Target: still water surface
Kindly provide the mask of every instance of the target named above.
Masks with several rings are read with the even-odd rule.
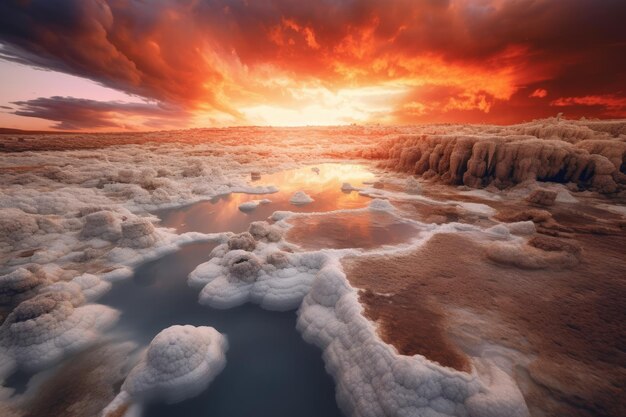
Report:
[[[342,415],[336,404],[334,382],[325,371],[319,349],[304,342],[296,329],[296,312],[269,312],[251,304],[227,310],[217,310],[197,304],[198,292],[186,286],[187,275],[199,264],[208,261],[214,243],[196,243],[185,246],[177,252],[140,266],[131,279],[113,284],[113,289],[99,301],[121,311],[120,321],[110,334],[115,340],[129,340],[146,347],[157,333],[171,325],[184,324],[215,327],[218,331],[227,335],[230,347],[227,353],[227,366],[204,393],[197,397],[175,404],[152,403],[147,406],[145,417],[187,416],[236,417],[338,417]],[[309,167],[281,172],[263,177],[254,184],[277,186],[281,191],[270,195],[233,194],[179,208],[160,211],[154,214],[160,217],[163,226],[175,228],[178,232],[195,231],[206,232],[245,231],[252,221],[264,220],[275,211],[320,212],[365,207],[371,200],[355,192],[345,193],[340,190],[343,181],[358,187],[375,177],[365,166],[350,164],[321,164],[317,173]],[[406,236],[405,230],[382,215],[363,213],[357,215],[353,213],[304,221],[305,232],[302,238],[315,240],[323,247],[367,247],[395,242],[397,236]],[[295,206],[288,202],[294,192],[304,190],[316,200],[312,204]],[[264,198],[272,199],[271,204],[261,205],[251,212],[242,212],[238,208],[242,202]],[[15,375],[15,385],[23,385],[29,379]]]
[[[298,212],[324,212],[333,210],[365,207],[372,200],[355,192],[347,193],[341,191],[342,182],[348,182],[357,187],[363,187],[363,181],[372,181],[376,176],[364,166],[356,164],[333,164],[329,163],[315,166],[320,170],[318,174],[309,167],[283,171],[265,176],[251,184],[256,185],[273,185],[279,187],[279,193],[256,195],[238,193],[217,197],[211,200],[197,203],[184,207],[158,211],[154,213],[161,219],[161,226],[175,228],[179,233],[194,231],[207,233],[231,231],[237,233],[247,230],[250,221],[265,220],[275,211],[284,210]],[[310,204],[298,206],[292,204],[288,201],[296,191],[304,191],[315,200]],[[272,203],[260,205],[251,212],[241,212],[238,207],[241,203],[268,198]]]
[[[270,312],[250,304],[227,310],[217,310],[198,305],[197,292],[186,285],[186,277],[197,265],[209,259],[212,244],[192,244],[184,247],[178,252],[139,267],[133,279],[119,283],[100,301],[123,311],[119,324],[115,330],[122,337],[146,346],[160,330],[175,324],[190,324],[198,326],[210,326],[227,335],[230,347],[227,353],[227,367],[200,396],[172,405],[157,403],[148,405],[145,417],[186,416],[237,417],[251,416],[302,417],[341,416],[334,399],[334,383],[325,370],[319,349],[304,342],[296,329],[296,312]]]
[[[240,416],[275,417],[333,417],[342,415],[335,402],[333,379],[325,372],[320,350],[304,342],[296,329],[296,312],[271,312],[250,304],[227,310],[217,310],[197,304],[198,292],[186,285],[187,275],[199,264],[207,261],[214,244],[189,244],[177,252],[139,267],[131,280],[119,283],[100,301],[121,311],[120,323],[114,331],[124,338],[146,346],[159,331],[172,325],[185,324],[210,326],[227,335],[230,347],[227,353],[227,367],[200,396],[175,404],[152,403],[148,405],[144,417],[189,416],[236,417]],[[311,212],[363,207],[371,200],[356,193],[343,193],[340,188],[343,181],[358,186],[375,177],[361,165],[324,164],[318,166],[319,173],[308,167],[271,174],[256,181],[254,185],[276,185],[281,191],[270,195],[233,194],[181,208],[165,210],[155,213],[161,218],[163,226],[175,228],[178,232],[195,231],[204,232],[245,231],[252,221],[264,220],[277,210]],[[288,202],[294,192],[302,190],[316,200],[306,206],[294,206]],[[238,207],[242,202],[268,197],[273,202],[259,206],[251,212],[241,212]]]

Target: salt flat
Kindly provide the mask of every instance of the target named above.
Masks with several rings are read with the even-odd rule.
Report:
[[[140,267],[195,242],[212,242],[207,261],[190,267],[188,283],[198,294],[199,304],[226,310],[250,302],[264,309],[297,312],[297,328],[304,340],[318,347],[335,384],[337,405],[346,416],[417,415],[462,416],[623,416],[624,353],[621,347],[624,319],[626,223],[626,121],[571,121],[553,118],[513,126],[447,125],[203,129],[126,134],[0,135],[0,379],[4,381],[0,394],[2,415],[30,415],[46,408],[54,415],[82,415],[81,410],[107,409],[108,415],[129,415],[171,395],[171,401],[183,401],[202,392],[229,364],[228,336],[206,326],[165,329],[149,347],[113,344],[119,311],[97,300]],[[55,386],[64,374],[89,374],[97,394],[89,400],[78,387],[64,397],[75,399],[76,408],[56,407]],[[111,353],[111,374],[104,371],[101,362],[84,358],[93,349]],[[12,381],[24,373],[30,381],[22,391]],[[67,367],[75,357],[85,368]]]

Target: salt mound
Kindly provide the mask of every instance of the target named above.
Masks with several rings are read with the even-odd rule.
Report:
[[[14,305],[22,301],[35,295],[38,289],[50,283],[46,278],[45,274],[41,273],[35,273],[25,268],[18,268],[10,273],[0,277],[0,306]]]
[[[122,386],[122,390],[128,392],[132,397],[145,399],[152,398],[162,398],[169,402],[177,402],[197,395],[205,389],[209,384],[223,369],[226,363],[225,354],[228,348],[227,339],[212,327],[196,327],[188,325],[182,326],[177,325],[168,328],[160,332],[152,341],[144,357],[139,364],[132,369]]]
[[[28,214],[21,210],[13,208],[0,208],[0,239],[10,244],[23,239],[35,233],[39,230],[39,227],[35,216]]]
[[[94,206],[88,205],[90,206],[84,206],[79,208],[77,214],[78,217],[84,217],[90,214],[102,211],[107,211],[102,207],[98,206]]]
[[[375,198],[371,201],[369,205],[369,209],[373,211],[391,211],[395,210],[395,208],[388,200]]]
[[[254,200],[246,202],[243,203],[238,206],[239,210],[243,212],[247,212],[252,211],[262,204],[267,204],[271,203],[271,200],[267,199],[264,199],[260,200]]]
[[[262,221],[257,221],[250,224],[248,232],[257,240],[265,240],[269,242],[276,242],[280,241],[282,237],[280,232],[278,228],[271,226],[268,222]]]
[[[65,292],[71,294],[73,306],[77,306],[82,304],[86,301],[94,301],[99,298],[110,290],[113,285],[109,282],[103,280],[95,275],[86,273],[75,277],[69,281],[64,281],[60,280],[37,289],[39,293]]]
[[[228,243],[221,245],[213,249],[211,260],[200,265],[189,275],[188,282],[190,286],[200,288],[199,302],[217,308],[230,308],[250,301],[259,304],[266,309],[283,311],[296,308],[308,291],[317,272],[325,259],[325,255],[318,253],[285,253],[277,244],[270,241],[257,241],[254,253],[240,249],[230,250]],[[256,232],[268,224],[260,221],[252,230]]]
[[[227,264],[230,275],[237,278],[246,283],[251,283],[256,280],[258,272],[261,268],[260,260],[253,254],[242,250],[232,250],[225,255],[224,260]]]
[[[157,242],[157,238],[153,224],[148,219],[140,218],[127,221],[122,223],[121,228],[122,234],[122,238],[119,245],[133,248],[147,248],[152,246]]]
[[[140,362],[131,370],[121,388],[121,392],[103,412],[103,416],[125,415],[122,410],[128,409],[134,401],[162,400],[169,403],[174,403],[196,396],[206,389],[212,380],[222,371],[226,364],[227,339],[213,328],[175,325],[160,332],[151,342]]]
[[[270,194],[275,193],[279,191],[277,187],[272,185],[268,186],[260,186],[239,185],[237,186],[228,187],[224,188],[224,192],[219,194],[241,193],[252,194]]]
[[[258,202],[254,201],[250,201],[240,204],[238,207],[240,211],[245,212],[251,211],[255,209],[259,206]]]
[[[289,259],[286,252],[281,251],[276,251],[268,254],[266,260],[268,264],[272,265],[277,268],[286,268],[289,264]]]
[[[505,225],[512,234],[521,235],[531,235],[535,233],[536,229],[535,225],[532,221],[528,220],[529,221],[523,221],[505,224]]]
[[[116,216],[111,212],[102,210],[88,214],[84,217],[85,221],[85,224],[80,235],[84,238],[90,238],[95,237],[110,241],[114,241],[119,239],[121,235],[121,229],[120,222]]]
[[[183,177],[188,178],[199,177],[207,175],[207,169],[205,165],[202,161],[198,160],[193,160],[183,169],[181,173]]]
[[[72,282],[80,286],[81,290],[85,297],[89,301],[93,301],[99,298],[110,290],[112,286],[110,282],[102,280],[98,276],[86,273],[72,279],[71,283]]]
[[[509,228],[505,225],[501,224],[496,225],[488,228],[484,230],[484,233],[494,239],[509,240],[511,236],[511,232]]]
[[[108,307],[100,305],[86,305],[77,307],[75,295],[65,291],[54,291],[38,295],[19,304],[7,318],[0,328],[0,368],[10,371],[17,366],[30,370],[37,370],[51,365],[70,353],[83,349],[97,340],[103,331],[111,326],[118,319],[118,312]]]
[[[303,205],[308,204],[314,201],[312,198],[303,191],[298,191],[291,197],[290,202],[291,204],[296,205]]]
[[[229,250],[236,250],[253,251],[256,246],[256,242],[252,234],[248,232],[244,232],[233,236],[228,239],[227,243]]]
[[[119,169],[117,175],[117,181],[121,183],[131,183],[134,181],[136,174],[138,174],[135,170],[129,169]]]
[[[65,281],[58,281],[51,284],[40,289],[40,294],[61,294],[64,296],[69,296],[68,300],[69,300],[75,308],[85,303],[86,299],[82,291],[81,287],[77,283]]]

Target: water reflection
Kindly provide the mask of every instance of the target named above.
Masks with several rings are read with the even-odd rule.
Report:
[[[296,329],[296,314],[266,311],[253,304],[227,310],[216,310],[199,305],[197,291],[187,287],[186,276],[199,264],[208,260],[214,243],[197,243],[185,246],[179,251],[139,267],[132,279],[116,283],[111,291],[99,301],[121,311],[119,323],[110,334],[114,340],[132,341],[144,347],[164,328],[178,324],[213,326],[228,337],[230,346],[227,367],[200,396],[174,405],[155,403],[146,408],[145,417],[185,416],[242,417],[246,416],[265,417],[338,417],[342,415],[335,402],[333,379],[325,372],[320,350],[304,342]],[[180,208],[157,212],[163,226],[176,228],[180,232],[192,231],[211,232],[231,231],[238,232],[246,230],[252,221],[265,219],[278,210],[305,212],[318,212],[365,207],[371,198],[341,191],[341,183],[348,182],[357,187],[363,186],[363,181],[371,181],[375,176],[363,166],[351,164],[321,164],[317,173],[308,167],[263,176],[255,185],[277,185],[281,192],[262,196],[234,194]],[[365,248],[383,243],[392,243],[405,232],[380,214],[367,213],[355,216],[315,217],[294,230],[295,239],[301,229],[302,238],[314,236],[318,247],[346,247],[357,242]],[[237,209],[242,202],[269,197],[273,203],[260,206],[248,214]],[[288,202],[293,194],[301,189],[316,200],[304,206],[294,206]],[[47,396],[64,395],[61,384],[47,384]],[[18,374],[11,379],[14,386],[23,389],[30,376]],[[389,229],[386,235],[381,231],[385,228]]]
[[[371,199],[360,195],[356,192],[346,193],[341,191],[341,183],[348,182],[357,187],[363,186],[363,181],[370,181],[376,176],[363,165],[330,163],[318,165],[319,174],[308,167],[284,171],[264,176],[259,180],[253,182],[254,185],[274,185],[279,187],[280,191],[269,195],[232,194],[181,208],[162,210],[154,213],[162,219],[162,226],[176,228],[179,233],[191,231],[208,232],[222,232],[226,231],[239,232],[246,230],[250,222],[267,219],[274,211],[285,210],[301,212],[317,212],[364,207]],[[294,193],[302,189],[316,201],[306,205],[298,206],[290,204],[289,200]],[[269,198],[272,203],[259,205],[255,210],[245,213],[238,209],[240,204],[248,201]]]
[[[141,266],[131,280],[118,283],[101,301],[120,310],[122,315],[115,333],[146,346],[160,330],[175,324],[186,324],[212,326],[227,336],[230,344],[226,368],[200,396],[172,405],[156,403],[148,406],[144,417],[186,416],[241,417],[255,416],[290,417],[333,417],[342,415],[335,402],[333,381],[325,371],[319,349],[304,342],[296,329],[296,312],[283,313],[267,311],[250,304],[227,310],[216,310],[198,305],[196,291],[186,285],[187,274],[198,264],[207,260],[213,245],[204,243],[185,246],[178,252]]]
[[[323,215],[295,218],[288,221],[295,226],[290,229],[287,235],[287,240],[297,244],[305,249],[314,250],[325,248],[360,248],[367,249],[385,245],[391,245],[407,242],[416,235],[418,231],[412,224],[404,222],[389,213],[366,211],[357,213],[335,213]]]

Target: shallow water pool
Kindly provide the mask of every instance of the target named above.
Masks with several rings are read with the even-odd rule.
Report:
[[[227,353],[227,364],[224,370],[201,395],[177,404],[151,403],[145,409],[145,417],[188,416],[236,417],[241,416],[270,417],[331,417],[343,415],[336,405],[334,381],[325,371],[320,349],[304,342],[296,329],[296,312],[271,312],[250,304],[227,310],[217,310],[198,304],[198,290],[187,287],[187,275],[198,265],[209,260],[214,243],[193,243],[185,246],[178,251],[138,267],[132,279],[115,283],[112,290],[98,302],[117,308],[121,313],[119,322],[107,335],[112,342],[131,341],[143,349],[162,330],[173,325],[212,326],[228,337],[230,347]],[[281,191],[268,195],[233,194],[179,208],[157,211],[162,226],[174,228],[179,232],[194,231],[204,232],[245,231],[252,221],[267,219],[274,211],[283,210],[306,213],[367,207],[371,199],[355,192],[341,192],[342,183],[347,182],[356,187],[364,186],[363,182],[373,180],[376,176],[364,166],[352,164],[320,164],[315,171],[309,167],[280,172],[263,177],[254,184],[277,186]],[[304,248],[336,247],[369,247],[396,243],[417,233],[388,214],[362,211],[337,213],[303,218],[302,242],[315,241],[314,245],[302,244]],[[310,204],[297,207],[288,201],[296,191],[304,191],[316,200]],[[261,205],[251,212],[241,212],[238,207],[243,201],[270,198],[272,203]],[[13,377],[14,386],[24,386],[29,377],[17,375]],[[47,384],[48,395],[54,399],[57,388]]]
[[[250,222],[267,219],[274,211],[315,212],[322,212],[341,209],[352,209],[366,206],[371,199],[355,192],[347,193],[341,191],[341,183],[348,182],[357,187],[363,186],[363,181],[372,181],[376,176],[363,165],[329,163],[283,171],[268,175],[262,176],[260,180],[252,182],[253,185],[276,186],[280,189],[276,193],[258,195],[235,193],[219,197],[180,208],[161,210],[154,213],[161,219],[161,226],[174,228],[180,233],[194,231],[207,233],[231,231],[236,233],[246,231]],[[304,191],[314,199],[312,203],[304,205],[293,205],[288,201],[296,191]],[[241,212],[238,206],[246,201],[269,199],[271,203],[261,205],[249,212]],[[312,168],[317,168],[319,172],[313,171]]]
[[[369,249],[387,245],[393,245],[407,242],[418,234],[419,230],[411,224],[386,212],[365,211],[357,213],[336,213],[306,217],[299,217],[288,220],[293,226],[288,232],[286,237],[288,241],[297,244],[303,249],[312,250],[317,250],[325,248],[341,249],[346,248],[354,248]]]
[[[119,324],[113,331],[122,338],[135,341],[144,347],[161,330],[174,324],[190,324],[198,326],[210,326],[227,335],[230,347],[227,353],[227,367],[200,396],[172,405],[154,403],[147,406],[145,417],[190,416],[235,417],[239,416],[330,417],[342,415],[335,402],[334,383],[325,370],[319,349],[304,342],[296,329],[296,312],[270,312],[250,304],[227,310],[217,310],[199,305],[197,301],[197,291],[186,286],[186,277],[196,265],[208,260],[212,244],[192,244],[184,247],[178,252],[141,266],[131,280],[118,283],[101,301],[122,311]]]

